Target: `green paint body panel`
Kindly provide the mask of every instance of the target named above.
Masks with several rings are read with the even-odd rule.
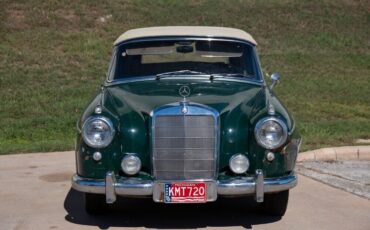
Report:
[[[266,177],[276,177],[284,175],[292,171],[294,167],[300,141],[300,137],[293,120],[286,109],[279,100],[265,85],[246,81],[233,81],[225,79],[216,79],[212,81],[204,78],[192,78],[188,79],[184,78],[172,79],[165,78],[158,80],[151,78],[142,81],[124,82],[117,84],[106,83],[103,88],[87,107],[78,124],[80,131],[82,123],[89,117],[95,115],[94,110],[97,105],[102,105],[103,109],[102,115],[111,119],[116,130],[116,134],[112,142],[108,147],[101,149],[93,149],[85,144],[79,132],[77,139],[76,157],[77,161],[77,173],[81,176],[89,178],[104,178],[107,171],[113,171],[118,175],[122,175],[120,164],[123,156],[129,153],[135,153],[142,161],[142,171],[137,177],[147,177],[151,175],[151,157],[150,114],[154,109],[167,104],[179,102],[183,99],[178,92],[181,86],[186,85],[190,87],[191,93],[187,100],[193,102],[206,105],[213,108],[219,112],[220,118],[219,169],[219,175],[236,176],[231,173],[228,166],[230,157],[238,152],[247,155],[250,161],[250,167],[246,175],[254,175],[255,169],[263,169]],[[275,109],[275,116],[287,123],[289,135],[287,142],[284,146],[274,151],[276,157],[273,162],[268,162],[265,157],[267,150],[258,145],[254,137],[254,126],[262,118],[268,116],[268,103],[273,105]],[[92,159],[92,154],[96,151],[100,151],[103,157],[99,164]]]

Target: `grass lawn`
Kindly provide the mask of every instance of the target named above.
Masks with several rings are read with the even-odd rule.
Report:
[[[102,82],[108,65],[112,43],[117,36],[128,29],[140,27],[164,25],[199,25],[237,27],[250,32],[258,42],[262,65],[267,72],[278,71],[282,77],[282,83],[275,90],[294,116],[304,139],[303,150],[326,146],[351,145],[359,138],[370,139],[370,2],[366,0],[282,0],[260,1],[243,0],[207,1],[198,0],[186,1],[125,1],[44,1],[33,0],[25,1],[13,1],[3,0],[0,8],[0,154],[42,151],[71,150],[74,146],[75,124],[82,111]]]

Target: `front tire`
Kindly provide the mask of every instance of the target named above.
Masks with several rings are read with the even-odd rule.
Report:
[[[106,212],[108,206],[106,202],[105,195],[99,194],[85,193],[84,196],[85,209],[88,214],[91,215],[97,215],[102,214],[105,212]]]
[[[264,201],[262,204],[263,211],[267,214],[272,216],[276,216],[283,217],[285,213],[287,208],[289,196],[289,190],[270,194],[265,194]]]

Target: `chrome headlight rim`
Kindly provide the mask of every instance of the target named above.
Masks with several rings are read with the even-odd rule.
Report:
[[[255,138],[258,144],[263,147],[270,150],[276,149],[280,147],[285,143],[286,143],[288,136],[288,129],[286,123],[280,119],[275,117],[266,117],[261,119],[256,123],[256,125],[254,131]],[[258,133],[264,123],[269,122],[267,121],[272,121],[277,123],[282,128],[283,132],[283,134],[280,142],[274,145],[268,145],[263,142],[262,141],[259,137],[259,135]]]
[[[112,141],[114,139],[115,133],[116,132],[113,125],[112,121],[108,118],[104,116],[92,116],[90,117],[84,121],[81,132],[84,142],[89,146],[93,148],[98,148],[98,149],[107,147]],[[96,120],[100,120],[107,124],[110,130],[110,138],[105,143],[98,145],[95,144],[90,141],[86,136],[87,136],[85,133],[87,125]]]

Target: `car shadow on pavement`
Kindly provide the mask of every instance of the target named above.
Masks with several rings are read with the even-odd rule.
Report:
[[[264,216],[252,198],[219,198],[217,202],[195,205],[178,204],[174,205],[170,205],[154,203],[151,199],[119,199],[104,215],[96,216],[89,216],[84,209],[83,193],[70,189],[65,199],[64,207],[67,212],[65,219],[70,222],[81,225],[97,226],[101,229],[107,229],[110,227],[140,227],[166,229],[216,227],[243,227],[249,229],[254,225],[276,222],[282,218],[279,217]]]

